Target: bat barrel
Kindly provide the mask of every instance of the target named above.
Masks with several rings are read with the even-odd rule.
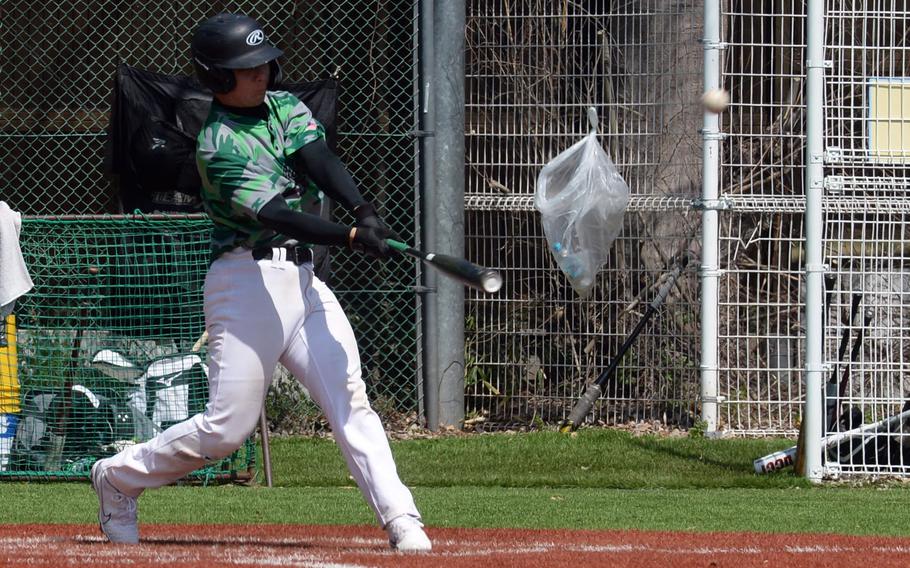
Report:
[[[491,269],[484,269],[479,276],[479,280],[482,290],[488,293],[495,293],[502,287],[503,279],[501,275],[498,271]]]
[[[502,275],[496,270],[479,266],[464,259],[449,255],[429,253],[425,253],[393,239],[386,239],[389,246],[403,253],[423,261],[451,278],[459,281],[465,285],[487,293],[493,293],[499,290],[503,283]]]

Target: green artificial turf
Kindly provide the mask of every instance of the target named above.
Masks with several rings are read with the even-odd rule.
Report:
[[[901,484],[854,487],[809,484],[789,471],[757,476],[752,469],[752,459],[793,443],[782,439],[726,439],[634,437],[625,432],[588,429],[573,437],[555,432],[453,436],[392,442],[401,477],[411,488],[429,526],[718,531],[823,532],[850,534],[910,535],[910,525],[903,522],[910,494]],[[338,451],[331,439],[274,439],[271,447],[275,486],[173,486],[146,492],[140,499],[141,521],[160,523],[276,523],[369,524],[375,521],[349,476]],[[87,483],[0,483],[0,523],[93,523],[97,502]]]
[[[792,441],[777,439],[736,439],[710,440],[702,438],[635,437],[624,431],[585,429],[572,436],[552,431],[515,434],[491,434],[423,439],[394,442],[393,449],[401,476],[408,484],[420,486],[559,487],[636,488],[659,487],[663,488],[782,487],[807,486],[806,482],[792,475],[782,474],[759,476],[754,473],[752,462],[755,458],[792,445]],[[272,442],[274,478],[280,485],[338,485],[352,483],[332,440],[322,439],[279,439]]]

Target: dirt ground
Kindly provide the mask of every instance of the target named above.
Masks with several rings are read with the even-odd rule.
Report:
[[[222,566],[272,566],[323,568],[393,567],[397,568],[464,567],[493,566],[497,568],[571,567],[665,567],[744,568],[781,566],[815,568],[832,567],[892,568],[910,566],[910,538],[893,538],[798,534],[711,533],[481,529],[427,529],[435,547],[431,553],[403,554],[390,550],[383,530],[370,526],[238,525],[142,525],[140,545],[118,546],[108,544],[94,525],[0,525],[0,567],[113,566],[187,568]]]

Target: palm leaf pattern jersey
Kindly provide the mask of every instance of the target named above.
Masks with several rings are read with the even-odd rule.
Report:
[[[324,128],[314,117],[310,109],[291,93],[283,91],[267,91],[264,103],[267,109],[267,119],[237,114],[214,102],[197,140],[196,161],[203,185],[202,196],[205,209],[214,224],[212,239],[212,259],[237,246],[253,248],[284,240],[282,236],[262,225],[257,218],[258,211],[276,195],[283,195],[291,209],[302,212],[322,198],[322,194],[311,181],[301,188],[295,179],[288,158],[304,145],[326,136]]]

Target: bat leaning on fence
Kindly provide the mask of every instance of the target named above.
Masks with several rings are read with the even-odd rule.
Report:
[[[620,362],[642,330],[647,322],[665,301],[680,275],[686,267],[690,259],[689,254],[683,254],[676,263],[658,292],[633,330],[625,340],[606,368],[587,388],[584,394],[575,405],[567,418],[561,422],[559,428],[560,432],[567,433],[575,431],[590,411],[594,404],[602,394],[604,385],[614,373]]]
[[[389,246],[409,256],[416,258],[433,267],[449,277],[461,282],[467,286],[486,293],[495,293],[501,288],[503,281],[501,274],[497,271],[489,268],[485,268],[458,257],[442,254],[426,253],[411,247],[404,243],[391,239],[386,239]]]
[[[834,426],[839,415],[838,407],[839,403],[838,395],[839,391],[837,376],[838,372],[838,367],[841,363],[847,350],[851,330],[854,324],[855,315],[862,299],[862,295],[858,293],[853,293],[849,313],[846,321],[842,322],[842,332],[837,354],[837,358],[832,369],[830,377],[825,388],[826,420],[823,433],[827,434]],[[854,343],[851,353],[851,362],[855,362],[861,342],[861,336]],[[850,365],[845,365],[843,383],[848,379]]]
[[[873,317],[873,310],[868,307],[862,311],[862,322],[851,349],[850,361],[845,367],[837,391],[837,396],[834,407],[834,411],[831,424],[833,425],[841,414],[841,403],[846,395],[847,389],[853,366],[857,363],[861,352],[866,332],[870,325]]]

